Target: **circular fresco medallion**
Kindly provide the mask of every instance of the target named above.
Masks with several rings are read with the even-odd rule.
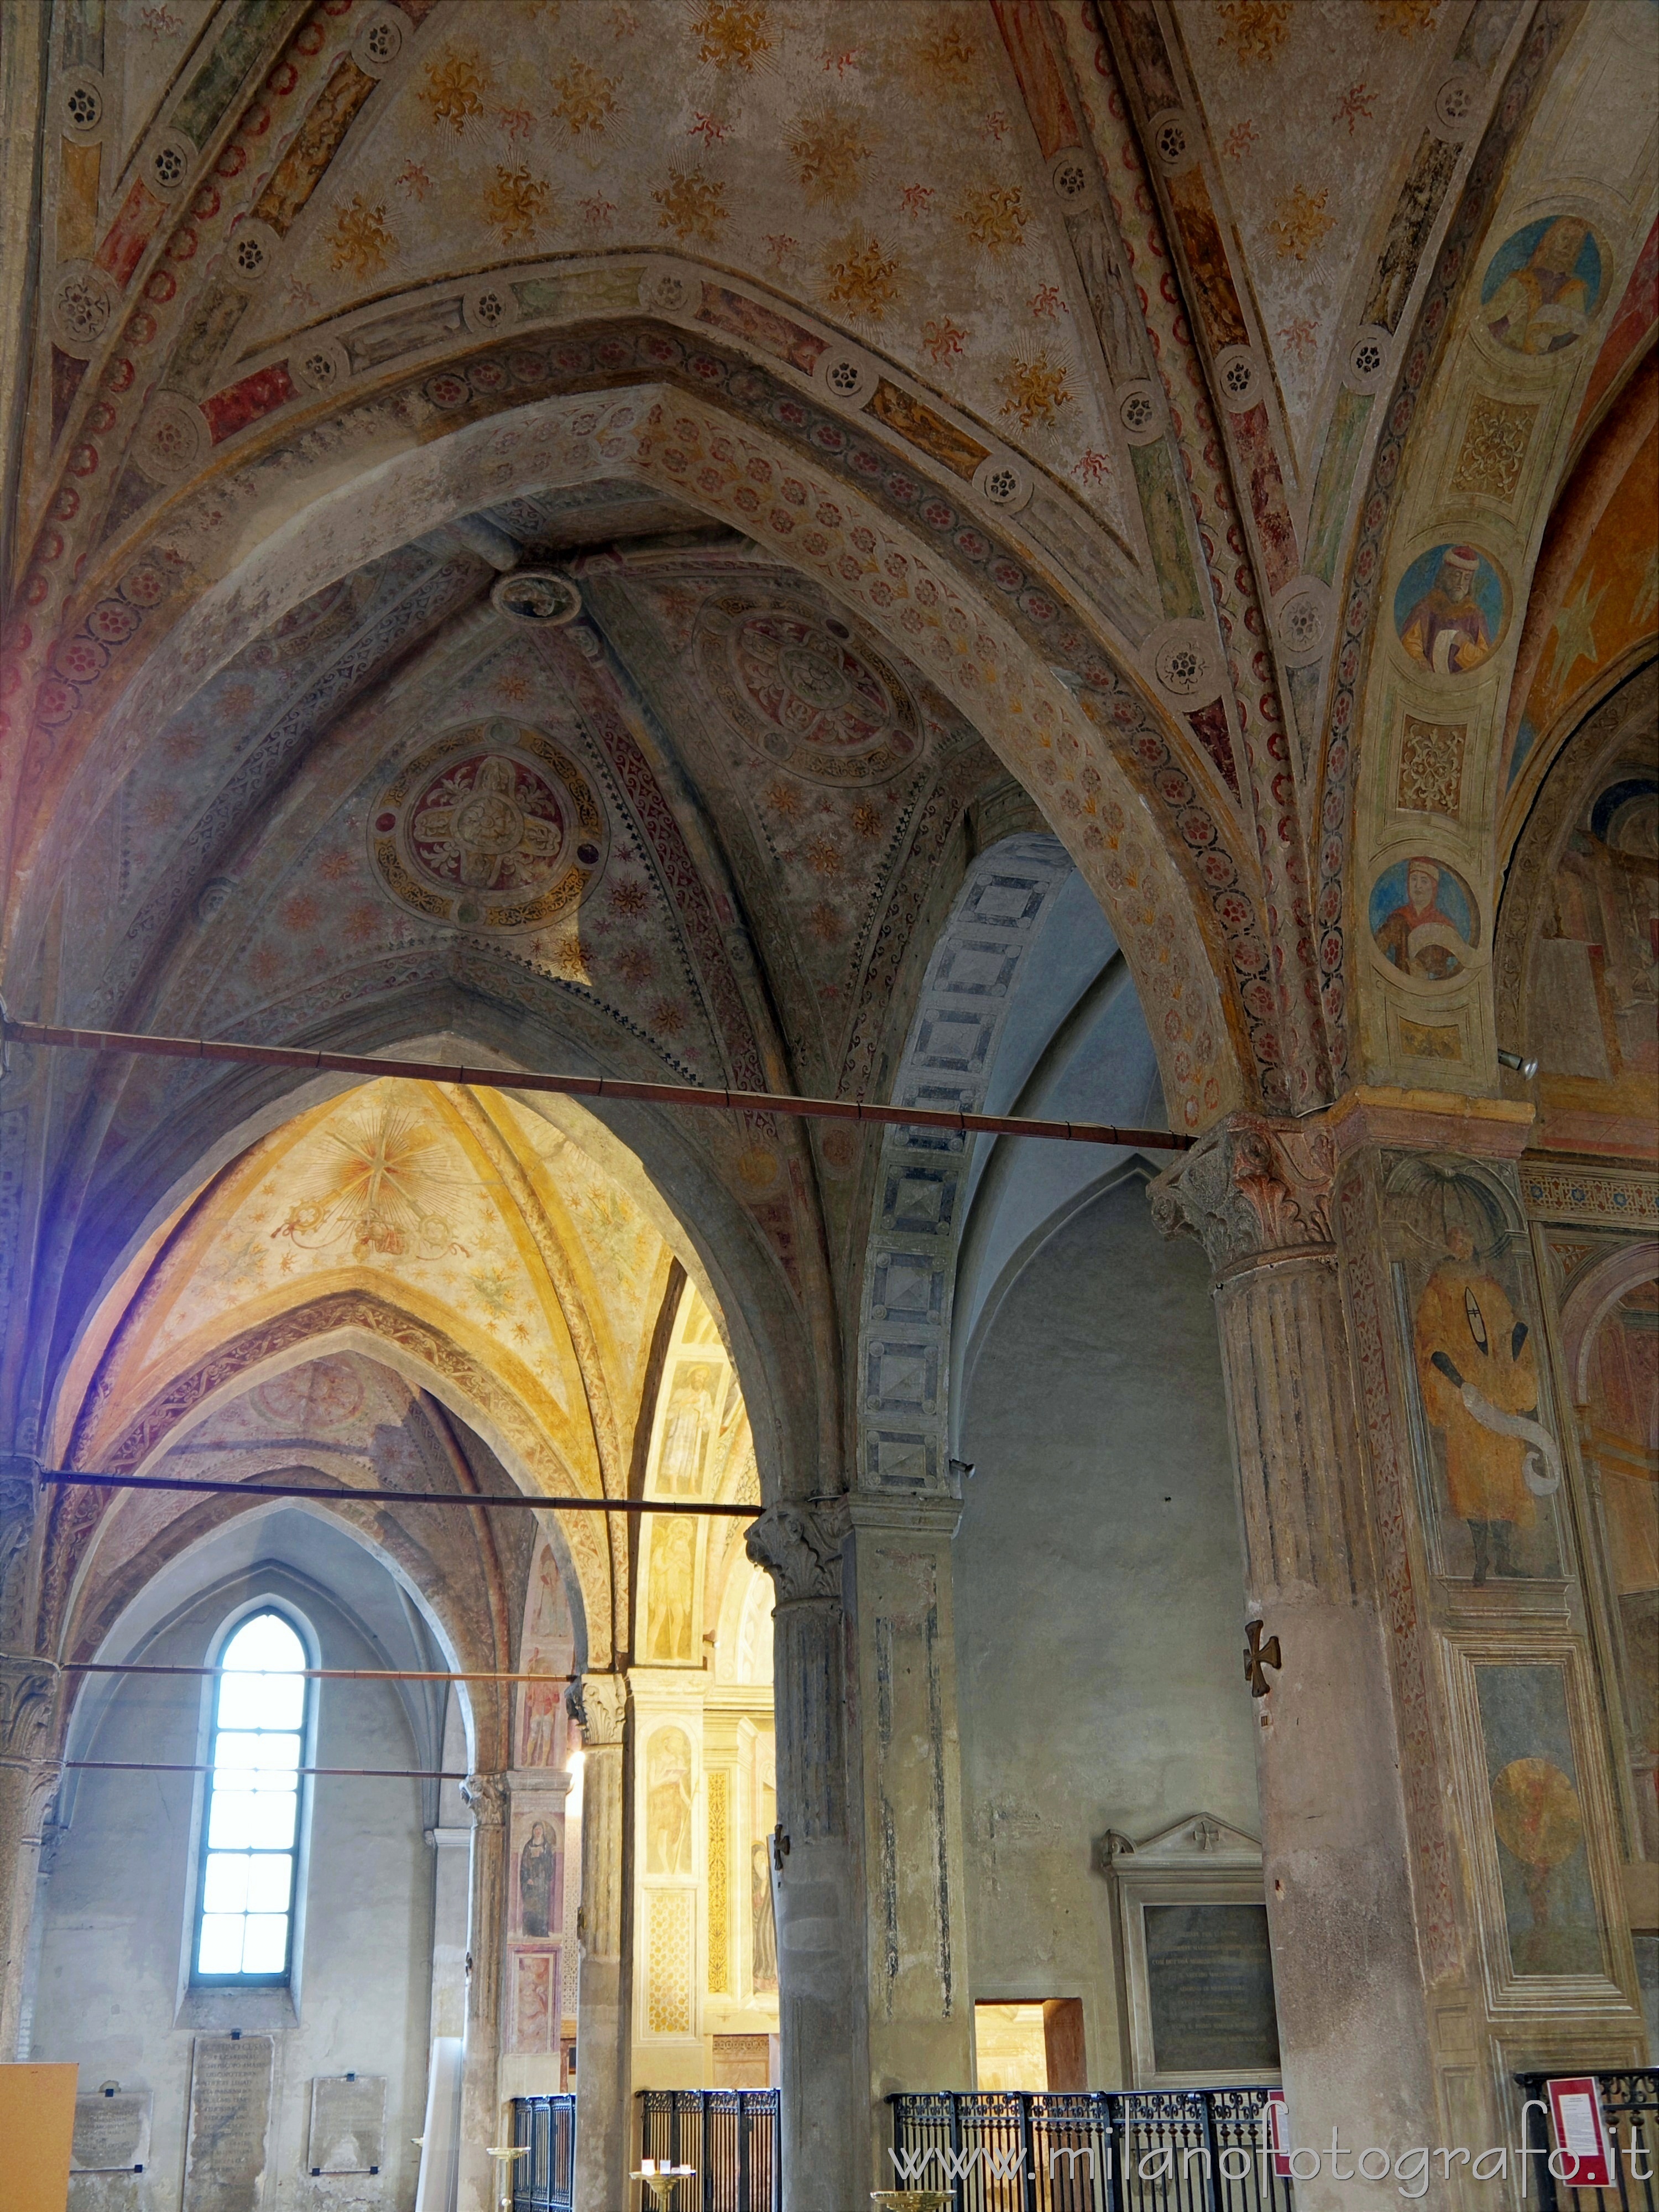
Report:
[[[536,729],[495,719],[452,732],[410,761],[382,793],[369,817],[370,859],[382,882],[399,904],[423,917],[471,930],[508,931],[537,928],[574,908],[603,865],[609,838],[606,819],[591,784],[567,752]]]
[[[322,1360],[289,1370],[255,1387],[251,1397],[256,1411],[277,1427],[295,1436],[337,1430],[349,1422],[361,1408],[363,1396],[362,1383],[349,1367],[335,1360]]]
[[[921,720],[915,702],[897,673],[841,621],[804,601],[773,601],[762,605],[733,594],[710,600],[700,616],[695,644],[698,666],[736,731],[768,761],[820,782],[843,787],[883,781],[916,763],[922,750]]]
[[[1538,218],[1511,234],[1487,265],[1481,289],[1482,313],[1489,335],[1509,351],[1526,356],[1547,356],[1570,349],[1583,337],[1606,290],[1607,262],[1591,224],[1576,215],[1564,214]]]
[[[1495,1826],[1501,1841],[1523,1864],[1541,1869],[1554,1867],[1571,1856],[1582,1839],[1583,1822],[1578,1796],[1569,1777],[1557,1765],[1540,1757],[1524,1757],[1510,1762],[1491,1782]]]
[[[1408,566],[1395,589],[1394,611],[1396,632],[1407,654],[1422,668],[1439,677],[1456,677],[1480,667],[1498,648],[1507,626],[1510,596],[1507,581],[1495,562],[1475,545],[1446,543],[1425,550]]]
[[[1374,882],[1368,903],[1368,915],[1374,944],[1387,963],[1418,981],[1444,982],[1462,972],[1480,942],[1479,906],[1468,885],[1456,872],[1433,856],[1416,854],[1384,868]]]
[[[491,604],[500,611],[528,626],[539,629],[561,627],[571,622],[581,610],[581,595],[573,579],[558,571],[544,568],[525,568],[501,575],[490,589]]]

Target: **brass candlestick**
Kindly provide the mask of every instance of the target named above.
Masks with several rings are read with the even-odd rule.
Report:
[[[658,2212],[673,2212],[673,2191],[680,2181],[695,2177],[696,2170],[690,2166],[672,2166],[665,2161],[659,2166],[647,2160],[630,2179],[640,2182],[643,2190],[648,2187],[653,2192]]]
[[[511,2165],[513,2160],[531,2156],[531,2145],[506,2147],[487,2147],[487,2154],[500,2167],[500,2192],[497,2198],[498,2212],[511,2212]]]

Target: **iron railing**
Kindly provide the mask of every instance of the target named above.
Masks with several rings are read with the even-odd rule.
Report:
[[[1613,2153],[1614,2187],[1604,2190],[1574,2187],[1567,2178],[1573,2169],[1553,2142],[1548,2116],[1547,2082],[1568,2075],[1570,2069],[1559,2066],[1549,2073],[1530,2072],[1514,2075],[1523,2096],[1522,2136],[1529,2187],[1536,2183],[1540,2212],[1659,2212],[1659,2181],[1655,2179],[1655,2156],[1659,2151],[1659,2068],[1595,2072],[1601,2106]]]
[[[777,2149],[779,2094],[776,2090],[640,2090],[640,2154],[694,2166],[696,2178],[682,2184],[676,2198],[678,2212],[779,2212],[781,2199]]]
[[[576,2098],[568,2094],[514,2097],[513,2100],[513,2146],[529,2146],[530,2157],[514,2161],[512,2212],[572,2212]]]
[[[893,2109],[892,2187],[952,2189],[957,2212],[1292,2212],[1291,2184],[1277,2174],[1263,2135],[1264,2088],[1237,2088],[1139,2092],[980,2092],[899,2093],[889,2096]]]

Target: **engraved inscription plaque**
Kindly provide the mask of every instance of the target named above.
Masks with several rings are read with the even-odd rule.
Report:
[[[266,2163],[274,2046],[270,2035],[201,2036],[195,2039],[191,2085],[185,2172],[181,2212],[259,2212]]]
[[[67,2212],[142,2212],[145,2182],[137,2169],[149,2164],[153,2093],[148,2089],[90,2093],[76,2097]]]
[[[148,2161],[153,2094],[148,2089],[86,2094],[76,2097],[71,2152],[72,2172],[126,2172]]]
[[[385,2165],[385,2119],[386,2081],[385,2077],[355,2075],[313,2079],[308,2166],[310,2172],[325,2174],[378,2170]]]
[[[1265,1906],[1237,1903],[1148,1905],[1145,1909],[1146,1956],[1154,2053],[1159,2074],[1279,2069],[1279,2057]]]

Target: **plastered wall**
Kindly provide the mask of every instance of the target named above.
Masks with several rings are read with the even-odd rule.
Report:
[[[109,2081],[155,2092],[151,2153],[134,2212],[173,2212],[181,2201],[192,2033],[234,2027],[276,2034],[264,2212],[362,2206],[404,2212],[414,2204],[432,1986],[432,1851],[423,1839],[416,1781],[319,1778],[313,1782],[296,2008],[283,1991],[186,1991],[200,1780],[194,1774],[82,1773],[50,1878],[33,2028],[33,2058],[78,2062],[83,2094]],[[271,1581],[252,1575],[196,1601],[136,1655],[149,1662],[203,1663],[228,1615],[259,1594],[276,1594],[310,1621],[324,1668],[373,1668],[386,1662],[331,1600],[286,1575]],[[82,1757],[184,1763],[204,1758],[203,1687],[191,1680],[131,1676],[116,1692]],[[386,2167],[381,2175],[312,2180],[306,2162],[311,2080],[350,2070],[387,2077]],[[320,1683],[312,1764],[347,1767],[410,1767],[422,1765],[395,1690],[383,1683]]]
[[[1200,1808],[1258,1836],[1250,1701],[1242,1674],[1243,1573],[1220,1365],[1205,1263],[1196,1247],[1164,1245],[1153,1225],[1141,1182],[1133,1176],[1084,1206],[1038,1252],[1001,1303],[968,1382],[961,1450],[974,1465],[956,1547],[956,1602],[973,1998],[1082,1998],[1090,2084],[1120,2087],[1127,2079],[1112,1890],[1092,1864],[1094,1842],[1110,1828],[1139,1841]]]

